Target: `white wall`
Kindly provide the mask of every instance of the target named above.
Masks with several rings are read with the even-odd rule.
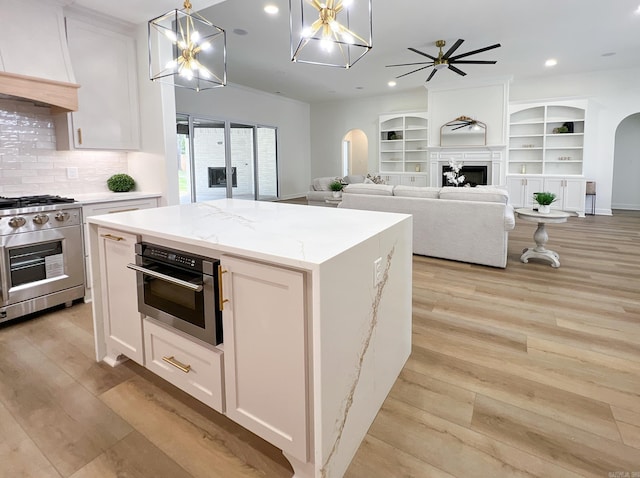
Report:
[[[544,99],[564,99],[574,97],[587,97],[590,101],[587,120],[589,131],[585,131],[585,146],[584,173],[587,179],[596,181],[597,193],[596,214],[611,214],[615,142],[616,129],[622,120],[628,116],[640,112],[640,89],[636,80],[640,75],[640,67],[631,69],[586,73],[575,75],[541,77],[515,81],[510,85],[510,101],[534,101]]]
[[[281,199],[304,196],[308,190],[311,178],[310,167],[310,106],[305,103],[235,85],[227,85],[226,87],[200,92],[180,88],[176,89],[176,109],[178,113],[186,113],[216,119],[227,119],[241,123],[257,124],[278,127],[278,162],[280,195]],[[344,131],[337,139],[338,151]]]
[[[508,84],[506,80],[498,80],[493,84],[476,85],[464,87],[429,89],[429,146],[440,146],[440,127],[462,116],[470,117],[486,124],[486,145],[504,145],[506,141],[505,131],[508,100]]]
[[[342,139],[348,131],[356,129],[362,130],[368,138],[368,172],[378,172],[378,118],[380,114],[396,112],[415,111],[427,111],[427,91],[421,87],[411,91],[381,96],[356,99],[349,101],[333,101],[311,105],[311,177],[340,176],[342,156],[341,149]]]
[[[141,130],[141,151],[128,153],[129,165],[129,173],[135,178],[137,185],[137,190],[162,193],[161,205],[179,204],[178,179],[178,159],[176,137],[176,121],[174,91],[172,86],[150,81],[148,69],[147,23],[136,26],[137,63],[138,67],[138,87],[140,108]]]
[[[640,179],[640,113],[628,117],[621,122],[616,132],[612,201],[612,208],[617,209],[633,209],[640,210],[640,187],[638,183]]]

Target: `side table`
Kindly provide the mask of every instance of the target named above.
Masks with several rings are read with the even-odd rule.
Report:
[[[529,208],[522,208],[514,210],[518,217],[526,221],[539,223],[533,237],[537,247],[523,249],[523,253],[520,259],[522,263],[528,263],[529,258],[546,260],[550,262],[552,267],[556,268],[560,267],[559,255],[555,252],[544,248],[548,240],[548,235],[545,228],[545,224],[556,224],[566,222],[568,218],[572,214],[562,211],[551,210],[551,212],[544,214]]]

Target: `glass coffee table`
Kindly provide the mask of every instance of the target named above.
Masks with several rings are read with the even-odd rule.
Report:
[[[560,267],[559,255],[555,252],[544,248],[548,240],[548,235],[545,228],[545,224],[553,224],[564,223],[572,214],[562,211],[553,210],[548,213],[541,213],[530,208],[521,208],[514,210],[519,218],[529,222],[536,222],[538,226],[534,234],[535,247],[524,249],[520,259],[524,263],[528,263],[529,259],[539,259],[549,261],[552,267],[556,268]]]

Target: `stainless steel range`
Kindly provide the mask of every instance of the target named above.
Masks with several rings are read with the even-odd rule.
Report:
[[[0,323],[64,303],[69,307],[74,300],[84,296],[84,261],[81,222],[81,209],[73,199],[47,195],[15,198],[0,197]]]

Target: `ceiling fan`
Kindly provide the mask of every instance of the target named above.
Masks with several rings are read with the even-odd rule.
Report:
[[[460,60],[463,58],[479,53],[500,47],[500,44],[495,44],[476,50],[454,56],[451,55],[460,47],[464,40],[459,38],[444,55],[442,49],[447,43],[443,40],[439,40],[434,43],[439,49],[438,57],[435,57],[411,47],[407,49],[433,60],[429,62],[408,63],[391,65],[387,65],[387,67],[426,65],[401,75],[395,78],[400,78],[425,69],[431,67],[435,67],[426,80],[426,82],[430,81],[438,70],[447,68],[463,76],[467,74],[453,64],[495,64],[497,61],[477,60]]]

